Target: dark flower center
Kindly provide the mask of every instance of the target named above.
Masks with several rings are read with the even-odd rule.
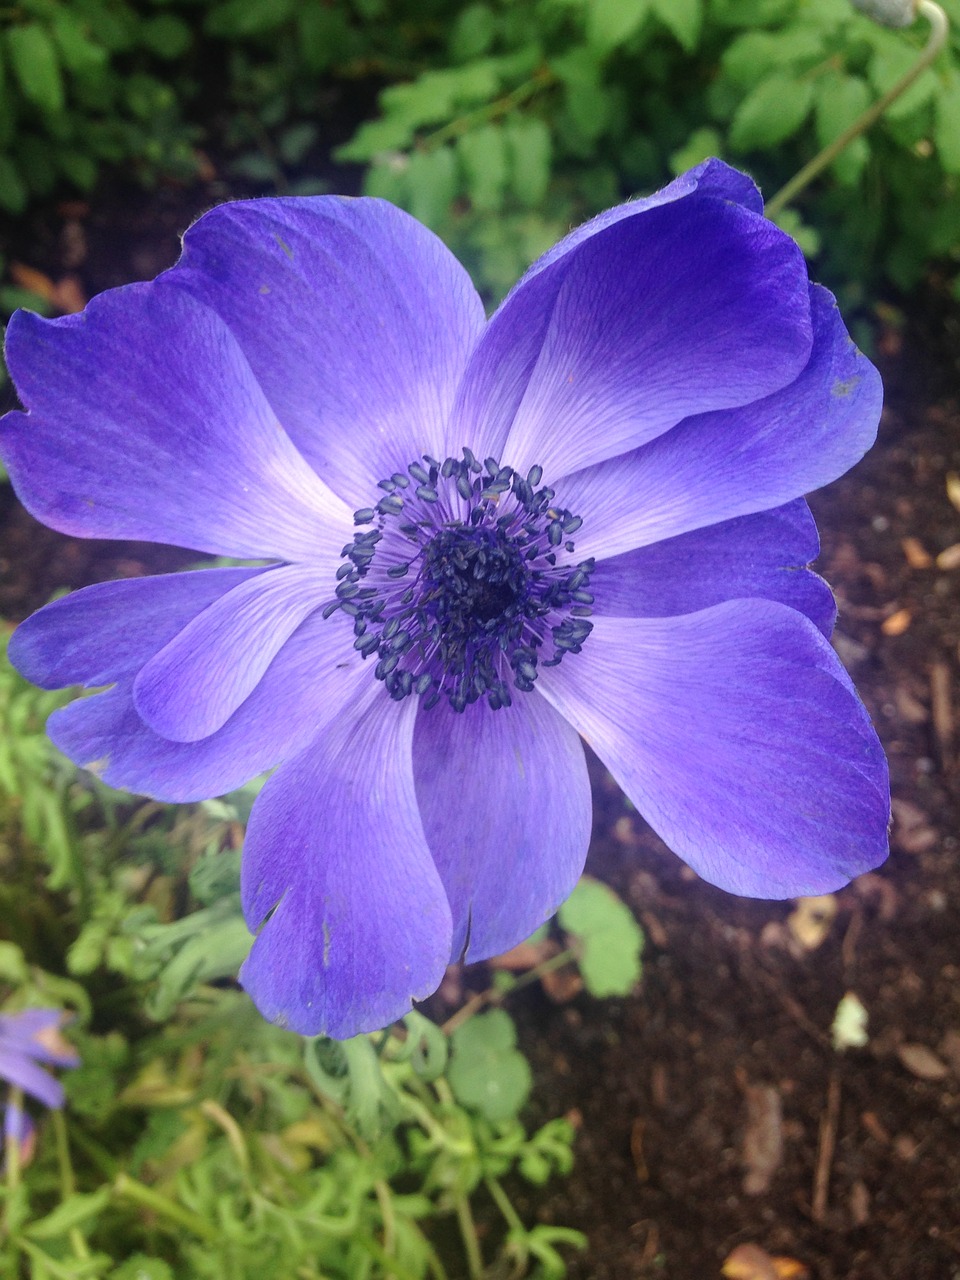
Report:
[[[555,503],[554,489],[540,485],[543,469],[535,465],[525,477],[489,458],[481,465],[466,447],[462,459],[447,458],[442,464],[428,456],[379,483],[384,493],[375,506],[354,512],[355,525],[368,527],[344,548],[335,599],[324,608],[324,617],[340,608],[354,619],[355,647],[364,657],[377,657],[374,672],[396,700],[416,693],[430,707],[445,695],[457,712],[484,696],[493,710],[511,704],[511,690],[531,691],[540,666],[557,665],[566,653],[578,652],[592,629],[589,584],[594,561],[574,562],[572,537],[583,521]]]

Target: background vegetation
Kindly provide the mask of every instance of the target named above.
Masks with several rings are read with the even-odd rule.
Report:
[[[907,69],[927,34],[922,20],[907,32],[883,29],[839,0],[19,0],[6,10],[0,48],[0,206],[15,215],[53,191],[92,190],[105,166],[123,165],[146,183],[201,174],[215,164],[260,189],[306,193],[330,186],[330,160],[364,166],[363,188],[404,205],[453,243],[491,294],[503,294],[524,266],[570,225],[715,153],[751,170],[769,195]],[[909,289],[934,258],[957,270],[960,231],[960,0],[942,0],[953,21],[952,44],[868,136],[855,142],[785,221],[833,284],[885,280]]]

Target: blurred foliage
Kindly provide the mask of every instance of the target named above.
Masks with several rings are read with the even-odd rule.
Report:
[[[3,644],[0,655],[0,1008],[61,1007],[73,1018],[66,1032],[81,1054],[81,1067],[62,1073],[68,1101],[62,1115],[41,1116],[37,1158],[15,1174],[0,1161],[0,1275],[77,1280],[191,1280],[269,1275],[336,1280],[443,1280],[448,1274],[480,1276],[483,1264],[473,1213],[484,1214],[487,1254],[495,1248],[505,1276],[563,1277],[562,1248],[583,1246],[583,1236],[564,1227],[522,1224],[503,1183],[539,1185],[572,1169],[574,1128],[562,1117],[529,1131],[521,1118],[533,1077],[505,1004],[512,992],[561,965],[579,964],[581,982],[591,994],[626,994],[639,978],[640,931],[628,909],[604,885],[582,881],[559,920],[543,962],[471,995],[442,1028],[416,1011],[385,1032],[342,1042],[303,1038],[264,1022],[233,980],[251,942],[240,911],[239,868],[244,827],[262,779],[222,799],[175,807],[121,795],[63,759],[44,734],[45,719],[74,694],[36,690],[10,667]],[[602,930],[608,957],[595,944]]]
[[[500,297],[530,260],[575,222],[635,192],[648,190],[712,153],[751,170],[769,196],[904,72],[927,36],[925,20],[905,32],[880,28],[842,0],[20,0],[6,9],[0,39],[0,205],[15,214],[32,198],[72,185],[88,190],[104,163],[131,167],[144,181],[211,170],[202,148],[214,149],[227,177],[241,178],[263,191],[316,192],[330,182],[329,156],[364,166],[363,188],[407,207],[454,245],[487,293]],[[950,45],[872,132],[849,147],[785,222],[833,283],[875,280],[879,271],[904,289],[916,282],[932,258],[960,261],[960,0],[942,0],[954,24]]]

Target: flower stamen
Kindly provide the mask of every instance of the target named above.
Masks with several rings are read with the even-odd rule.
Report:
[[[572,562],[573,535],[583,520],[555,503],[555,490],[541,484],[543,467],[531,467],[525,477],[489,456],[481,464],[466,446],[461,459],[423,457],[377,484],[384,494],[374,506],[357,509],[353,520],[360,530],[343,550],[334,597],[322,611],[326,618],[339,609],[354,619],[355,649],[365,658],[377,657],[374,672],[397,701],[415,693],[428,708],[445,696],[456,712],[484,697],[493,710],[512,704],[511,690],[532,691],[539,667],[557,665],[567,653],[578,653],[590,632],[591,595],[587,589],[595,561]]]

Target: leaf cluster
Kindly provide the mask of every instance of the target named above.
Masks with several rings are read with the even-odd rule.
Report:
[[[907,32],[880,28],[843,0],[533,0],[519,6],[504,0],[475,0],[458,11],[444,48],[411,77],[381,90],[378,111],[337,154],[340,159],[366,163],[365,190],[404,205],[453,243],[492,294],[501,295],[527,263],[566,227],[637,191],[648,190],[713,154],[752,171],[769,195],[842,132],[911,66],[927,34],[924,21]],[[870,133],[847,146],[811,194],[781,220],[811,256],[823,253],[817,269],[836,285],[885,276],[903,289],[914,284],[934,257],[960,264],[960,0],[945,0],[955,24],[951,44]]]

